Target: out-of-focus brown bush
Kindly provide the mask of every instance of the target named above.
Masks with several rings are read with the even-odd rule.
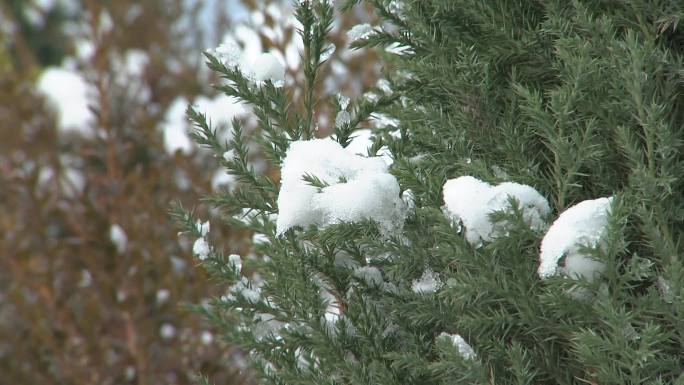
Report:
[[[182,304],[198,304],[208,297],[221,294],[200,269],[195,269],[188,240],[177,236],[177,229],[168,214],[169,204],[176,199],[191,207],[212,189],[210,182],[218,165],[203,151],[167,153],[160,128],[170,107],[180,95],[192,101],[196,95],[211,93],[200,54],[208,42],[198,17],[183,0],[109,1],[83,0],[77,19],[67,29],[71,40],[61,47],[90,87],[89,104],[93,112],[90,135],[60,129],[58,119],[34,84],[42,71],[35,46],[21,29],[0,28],[0,384],[190,384],[197,373],[207,374],[216,384],[237,384],[250,382],[241,372],[242,353],[222,345],[197,315],[184,309]],[[337,90],[353,96],[376,81],[379,71],[370,52],[341,58],[333,56],[346,71],[337,73],[334,84],[320,83],[322,93]],[[296,30],[290,25],[279,40],[268,36],[267,28],[283,28],[282,21],[265,11],[269,4],[246,0],[248,10],[265,15],[258,33],[264,48],[283,49]],[[229,251],[245,251],[245,234],[232,234],[219,226],[218,213],[202,213],[212,221],[212,235]],[[143,52],[147,58],[142,72],[133,77],[122,70],[122,63],[130,51]],[[343,17],[333,39],[340,53],[345,44],[344,33],[349,26],[366,17],[362,11]],[[17,22],[9,1],[0,5],[0,23]],[[217,19],[216,33],[220,36],[231,24]],[[289,85],[296,93],[297,81]]]
[[[220,346],[196,315],[182,308],[183,303],[199,303],[214,291],[201,270],[194,269],[189,249],[179,244],[174,223],[168,217],[168,204],[175,199],[194,204],[197,196],[209,192],[213,167],[205,155],[166,154],[159,126],[170,103],[178,95],[193,96],[208,90],[198,77],[199,52],[192,53],[179,42],[177,27],[182,10],[180,1],[147,1],[85,2],[73,39],[91,45],[89,57],[75,63],[91,89],[90,103],[93,110],[93,138],[59,129],[56,116],[33,85],[40,71],[21,30],[9,38],[4,36],[0,82],[0,265],[0,384],[188,384],[196,373],[206,373],[222,384],[241,383],[232,350]],[[147,55],[143,73],[132,79],[120,79],[118,61],[133,49]],[[202,38],[199,31],[186,31],[185,41]],[[119,242],[112,242],[111,229],[122,229]],[[194,63],[187,57],[196,56]]]

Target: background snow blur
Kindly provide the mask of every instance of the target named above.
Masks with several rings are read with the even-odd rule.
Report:
[[[289,0],[119,0],[111,2],[84,0],[8,0],[0,3],[0,274],[0,370],[2,383],[79,384],[189,384],[199,370],[218,384],[250,383],[241,352],[222,345],[200,318],[179,308],[182,303],[202,303],[218,293],[199,269],[192,268],[192,241],[180,235],[168,214],[169,203],[176,199],[192,207],[201,195],[235,187],[235,179],[217,166],[219,162],[189,139],[185,109],[190,103],[206,114],[227,140],[232,118],[242,119],[250,136],[254,128],[248,108],[214,92],[210,85],[217,80],[204,66],[202,52],[227,42],[237,44],[245,56],[253,58],[267,51],[287,66],[284,86],[298,95],[299,42]],[[356,97],[379,80],[380,67],[373,53],[347,50],[346,31],[354,25],[372,21],[365,9],[358,8],[335,21],[332,44],[320,89],[323,94]],[[199,206],[198,213],[212,222],[212,243],[228,252],[249,256],[251,234],[231,233],[221,226],[217,214]],[[332,106],[323,106],[317,114],[321,137],[330,132],[335,121]],[[279,170],[270,170],[257,152],[251,156],[254,168],[277,179]]]

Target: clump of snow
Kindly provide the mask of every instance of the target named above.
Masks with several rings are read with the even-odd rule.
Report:
[[[211,249],[205,238],[201,237],[194,242],[193,247],[193,253],[198,259],[203,260],[207,258],[211,251]]]
[[[158,305],[161,305],[167,302],[170,297],[170,293],[168,289],[158,289],[156,293],[156,301]]]
[[[347,33],[347,38],[350,44],[359,40],[367,38],[376,32],[371,25],[367,23],[364,24],[360,24],[356,25],[350,29]]]
[[[446,339],[450,342],[457,347],[460,354],[464,359],[468,360],[475,359],[477,356],[475,352],[471,346],[458,334],[450,334],[443,332],[436,338],[441,339]]]
[[[368,150],[372,147],[373,143],[372,136],[372,130],[368,129],[359,129],[354,131],[351,137],[351,141],[346,148],[347,151],[359,155],[365,156],[368,154]],[[377,155],[382,158],[387,166],[391,166],[394,161],[390,152],[386,146],[382,146],[379,150]]]
[[[411,216],[415,213],[416,206],[415,199],[412,189],[408,189],[403,192],[401,196],[407,208],[407,213],[410,217]]]
[[[230,40],[226,40],[217,47],[212,53],[215,56],[227,67],[231,67],[232,68],[236,67],[240,64],[241,56],[241,50],[238,44],[234,41]]]
[[[207,331],[203,331],[201,334],[200,341],[201,339],[202,344],[206,345],[210,345],[213,341],[213,336],[211,332]]]
[[[412,285],[411,288],[414,293],[425,294],[433,293],[437,291],[442,285],[441,281],[438,274],[427,268],[422,275],[420,279],[412,281]]]
[[[118,253],[120,254],[124,252],[126,248],[128,239],[126,234],[121,226],[117,224],[112,224],[110,228],[109,235],[110,240],[114,245]]]
[[[612,196],[596,199],[583,201],[565,210],[551,226],[544,237],[541,244],[540,262],[538,273],[541,278],[546,278],[560,273],[576,279],[583,278],[592,281],[605,270],[605,263],[595,260],[580,251],[581,246],[595,247],[603,241],[606,231],[612,200]],[[565,256],[564,266],[559,266],[559,261]]]
[[[263,53],[252,61],[249,72],[245,71],[251,78],[257,82],[271,81],[275,87],[280,87],[284,85],[285,77],[285,66],[278,57],[271,53]]]
[[[120,289],[116,291],[116,298],[117,302],[121,303],[125,301],[127,297],[127,296],[126,292]]]
[[[200,220],[197,220],[195,227],[202,237],[204,237],[209,233],[210,229],[210,222],[206,220],[203,224]]]
[[[294,226],[318,225],[322,227],[343,222],[356,222],[366,219],[376,221],[383,236],[402,230],[407,208],[399,195],[400,189],[395,177],[389,174],[385,163],[380,157],[365,157],[354,155],[344,149],[336,142],[330,139],[315,139],[307,141],[296,141],[291,144],[284,159],[281,172],[281,186],[278,198],[277,234],[280,235]],[[328,186],[320,188],[312,186],[302,178],[307,174],[316,177]]]
[[[175,337],[176,333],[176,329],[172,324],[168,323],[165,323],[161,325],[159,333],[162,338],[163,339],[167,340],[172,338]]]
[[[126,52],[121,64],[121,70],[129,81],[133,77],[138,78],[144,75],[146,69],[149,64],[150,60],[149,55],[145,51],[137,49],[131,49]]]
[[[229,161],[235,158],[235,151],[233,150],[228,150],[223,153],[222,156],[224,160]]]
[[[89,108],[90,100],[89,94],[90,88],[83,76],[77,72],[64,68],[49,68],[43,72],[37,82],[37,90],[45,95],[49,103],[55,110],[58,116],[58,128],[63,131],[73,131],[87,137],[91,137],[95,134],[92,126],[94,116]]]
[[[241,273],[242,266],[241,257],[236,254],[232,254],[228,256],[228,261],[230,265],[237,273]]]
[[[277,320],[274,315],[267,313],[257,313],[254,317],[255,324],[251,327],[245,328],[251,332],[255,339],[259,341],[267,337],[272,337],[279,340],[282,339],[280,332],[287,324]]]
[[[540,231],[546,228],[544,219],[550,211],[548,203],[544,197],[532,187],[515,183],[505,182],[493,187],[489,184],[470,176],[464,176],[447,181],[443,187],[444,200],[445,204],[443,208],[446,215],[456,222],[462,224],[465,228],[465,235],[468,242],[477,247],[481,246],[482,242],[487,242],[506,233],[510,224],[506,223],[492,223],[489,217],[492,213],[509,209],[509,197],[517,201],[525,223],[534,230]]]
[[[241,279],[235,284],[229,288],[229,294],[222,297],[222,300],[227,301],[235,301],[236,299],[235,294],[240,295],[245,298],[246,301],[252,304],[255,304],[259,302],[261,293],[261,290],[256,283],[251,281],[245,277],[241,277]]]

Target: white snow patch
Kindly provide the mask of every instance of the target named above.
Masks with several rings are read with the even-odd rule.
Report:
[[[541,278],[546,278],[560,273],[576,279],[583,278],[592,281],[605,270],[605,263],[595,260],[580,251],[581,246],[595,247],[601,244],[605,235],[613,197],[604,197],[596,199],[583,201],[565,210],[551,226],[544,237],[541,244],[540,262],[538,273]],[[564,266],[558,266],[562,256],[566,256]]]
[[[337,99],[338,103],[340,106],[341,110],[347,110],[348,107],[350,103],[350,98],[339,93],[337,95]]]
[[[230,127],[232,119],[247,113],[247,109],[235,99],[229,97],[222,94],[210,99],[202,95],[195,100],[194,104],[197,110],[207,115],[207,120],[210,120],[214,128],[221,128],[215,126],[221,126]],[[228,133],[219,132],[219,140],[222,141],[231,139]]]
[[[135,379],[136,374],[136,370],[134,366],[130,366],[130,365],[126,367],[125,372],[125,376],[127,381],[131,381],[134,379]]]
[[[211,251],[211,249],[205,238],[201,237],[194,242],[193,247],[193,254],[199,258],[201,260],[202,260],[206,259]]]
[[[253,60],[250,67],[251,72],[246,72],[257,82],[271,81],[275,87],[280,87],[284,85],[285,77],[285,65],[277,56],[272,53],[262,53]]]
[[[237,273],[241,273],[242,266],[241,257],[236,254],[232,254],[228,256],[228,261],[230,265]]]
[[[369,23],[360,24],[356,25],[350,29],[347,33],[347,39],[350,44],[356,41],[370,37],[375,31],[373,27]]]
[[[218,59],[227,67],[233,68],[238,66],[240,62],[241,58],[241,50],[239,46],[235,41],[231,40],[226,40],[218,46],[212,53]]]
[[[234,150],[230,149],[232,150],[225,151],[222,155],[223,159],[227,161],[230,161],[234,159],[236,154]]]
[[[262,233],[254,233],[252,237],[252,241],[253,245],[260,245],[270,243],[268,236]]]
[[[176,333],[176,329],[172,324],[168,323],[165,323],[161,325],[159,333],[162,338],[163,339],[167,340],[172,338],[175,337]]]
[[[398,119],[382,113],[373,113],[370,118],[369,121],[373,126],[377,128],[394,127],[399,127],[400,123]],[[377,101],[380,97],[374,93],[367,93],[368,99],[372,101]]]
[[[433,293],[437,291],[442,285],[439,275],[431,270],[432,269],[427,268],[422,275],[420,279],[412,281],[412,285],[411,288],[414,293],[425,294]]]
[[[346,148],[346,150],[354,154],[365,156],[367,156],[369,149],[373,146],[372,134],[372,130],[368,129],[359,129],[352,132],[351,141]],[[385,145],[378,150],[377,156],[381,157],[387,166],[391,166],[393,163],[393,159],[389,150]]]
[[[236,299],[235,294],[238,294],[243,296],[248,303],[254,304],[258,303],[260,299],[261,289],[255,284],[257,283],[251,282],[247,277],[242,277],[237,283],[230,287],[229,294],[226,298],[233,301]]]
[[[381,91],[386,94],[392,94],[393,92],[391,85],[388,79],[382,78],[377,81],[376,86]]]
[[[167,302],[170,297],[170,293],[168,289],[158,289],[156,293],[156,304],[161,305]]]
[[[55,110],[58,116],[58,128],[66,132],[71,131],[79,133],[86,137],[91,137],[95,134],[92,126],[94,116],[88,107],[90,100],[89,94],[91,90],[84,77],[78,72],[62,68],[48,68],[41,75],[37,82],[37,90],[45,95],[49,103]]]
[[[394,176],[388,173],[386,164],[381,158],[356,156],[345,150],[336,142],[330,139],[315,139],[307,141],[296,141],[291,144],[282,166],[281,175],[281,187],[278,199],[279,214],[277,220],[277,234],[280,235],[294,226],[318,225],[323,227],[332,224],[343,222],[357,222],[364,219],[371,219],[377,223],[382,234],[387,235],[401,231],[407,210],[399,195],[399,186]],[[314,175],[329,186],[320,189],[309,184],[302,179],[305,174]]]
[[[143,76],[148,65],[149,65],[150,59],[149,55],[145,51],[138,49],[127,50],[123,59],[123,67],[126,77],[130,81],[130,77],[134,77],[138,78]]]
[[[655,284],[661,296],[666,303],[672,304],[674,301],[674,295],[671,283],[666,279],[659,275]]]
[[[522,212],[524,221],[531,228],[538,231],[544,230],[546,226],[544,219],[550,211],[548,203],[544,197],[532,187],[515,183],[508,182],[502,183],[494,187],[487,183],[470,176],[464,176],[448,180],[443,187],[444,200],[445,204],[443,208],[446,216],[465,227],[465,235],[468,242],[477,247],[483,243],[506,234],[511,224],[506,223],[491,223],[489,216],[492,212],[510,209],[508,198],[516,199]]]
[[[188,103],[187,99],[181,97],[175,99],[168,108],[164,117],[163,123],[161,125],[161,129],[163,133],[164,147],[167,153],[171,155],[178,151],[185,155],[191,154],[194,148],[193,142],[190,138],[187,132],[188,126],[188,120],[185,113]]]
[[[443,332],[436,338],[443,339],[448,339],[453,345],[457,347],[459,352],[463,358],[467,360],[474,359],[478,356],[470,345],[458,334],[450,334]]]
[[[114,245],[118,253],[120,254],[124,252],[126,248],[128,239],[126,234],[121,226],[117,224],[112,224],[110,228],[109,235],[110,240]]]
[[[403,45],[397,42],[396,42],[387,46],[385,49],[386,52],[392,54],[402,56],[400,55],[410,54],[414,53],[413,49],[409,46]]]
[[[334,53],[336,49],[335,45],[331,43],[322,50],[320,57],[320,62],[323,62],[328,60]]]
[[[200,234],[203,238],[204,237],[209,233],[210,229],[210,222],[208,221],[203,222],[203,223],[199,220],[197,220],[195,226],[197,230]]]
[[[194,102],[197,111],[206,115],[207,121],[211,123],[213,128],[217,130],[217,137],[221,143],[232,140],[232,133],[230,129],[232,126],[232,120],[243,115],[248,111],[246,107],[241,104],[235,99],[221,94],[211,99],[203,96],[198,97]]]
[[[213,191],[217,191],[222,188],[232,191],[236,185],[237,180],[235,175],[231,174],[227,172],[223,169],[218,169],[214,174],[211,180],[211,186]]]
[[[203,331],[201,334],[201,337],[200,337],[202,344],[206,345],[210,345],[213,341],[213,335],[211,332],[207,331]]]
[[[407,215],[410,216],[414,215],[415,213],[416,206],[415,199],[412,189],[408,189],[403,192],[401,196],[406,206],[407,210]]]

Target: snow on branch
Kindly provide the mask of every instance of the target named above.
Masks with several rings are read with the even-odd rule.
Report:
[[[333,224],[345,222],[358,222],[368,218],[375,221],[383,235],[389,235],[401,231],[406,214],[406,206],[400,196],[400,187],[395,177],[388,173],[387,164],[379,157],[365,157],[356,155],[344,149],[336,142],[330,139],[315,139],[307,141],[295,141],[290,145],[283,163],[281,175],[281,187],[278,199],[279,212],[277,222],[277,233],[281,234],[295,226],[317,225],[323,227]],[[312,177],[321,182],[320,184],[311,183]]]
[[[494,186],[470,176],[464,176],[448,180],[443,187],[444,200],[445,204],[443,208],[446,216],[465,227],[465,236],[468,242],[477,247],[481,246],[483,242],[488,242],[506,233],[509,224],[492,222],[491,214],[509,209],[509,199],[513,199],[517,202],[524,221],[531,228],[535,230],[542,230],[546,228],[545,217],[550,213],[550,208],[546,199],[532,187],[516,183],[507,182]]]
[[[560,273],[576,279],[584,278],[590,281],[605,270],[605,264],[592,258],[582,251],[582,247],[595,247],[602,244],[606,231],[612,200],[612,196],[596,199],[583,201],[565,210],[551,226],[543,239],[541,244],[540,263],[538,273],[541,278],[546,278]]]

